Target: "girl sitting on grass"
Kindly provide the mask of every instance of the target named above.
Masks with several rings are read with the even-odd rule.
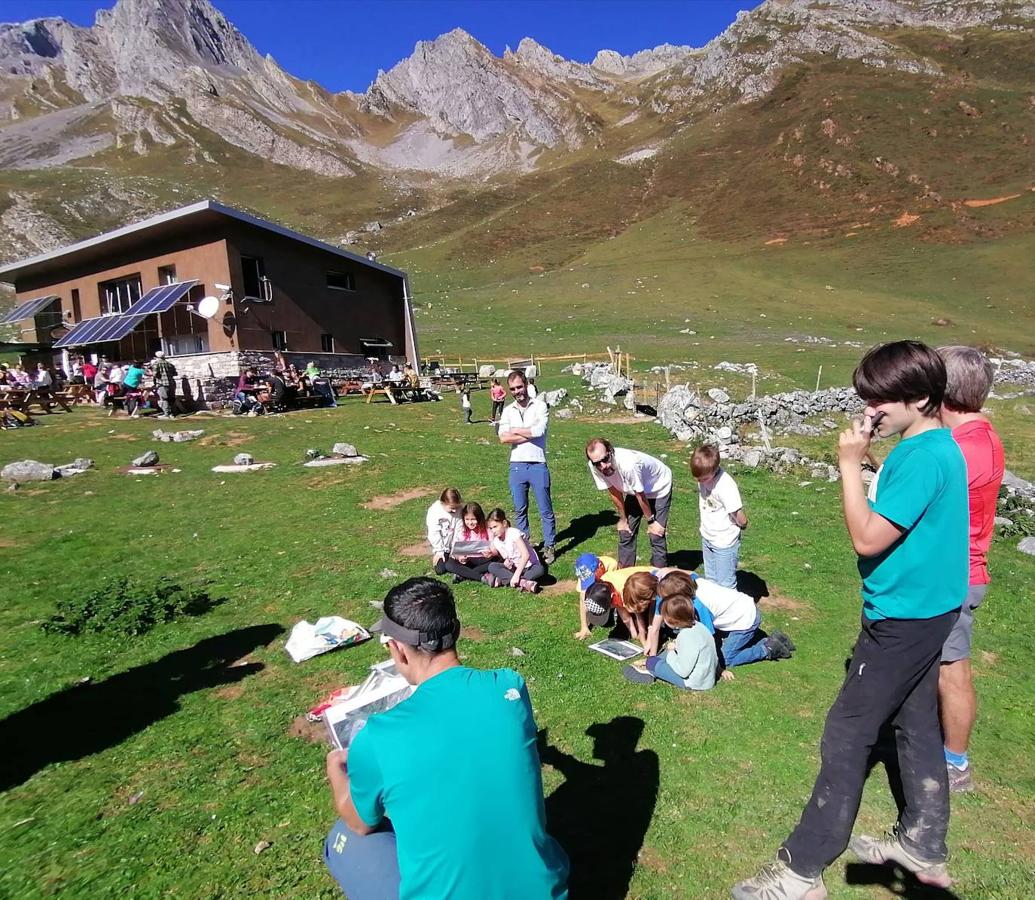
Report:
[[[537,593],[539,589],[538,581],[545,575],[545,570],[535,550],[521,531],[512,527],[503,509],[497,508],[490,512],[487,521],[494,551],[500,556],[502,561],[491,563],[487,572],[481,579],[493,588],[507,585],[531,593]]]
[[[479,503],[471,502],[462,507],[461,520],[455,532],[452,553],[445,559],[445,570],[454,576],[454,584],[465,580],[480,581],[488,571],[493,559],[494,554],[484,512]],[[457,548],[463,543],[483,541],[489,545],[483,554],[468,555],[458,552]]]
[[[645,667],[628,665],[623,673],[629,681],[649,683],[659,679],[674,685],[680,689],[702,691],[714,688],[718,671],[718,656],[713,635],[699,622],[692,598],[684,594],[678,594],[664,600],[661,607],[661,617],[665,625],[676,632],[674,647],[659,655],[648,656]]]

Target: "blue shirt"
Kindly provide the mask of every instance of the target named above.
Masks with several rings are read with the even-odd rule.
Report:
[[[699,621],[710,634],[714,635],[715,631],[713,616],[710,610],[703,604],[699,598],[695,597],[693,603]],[[660,596],[656,596],[652,614],[650,618],[652,622],[655,616],[660,615],[662,601]],[[692,576],[696,582],[696,577]]]
[[[372,717],[352,742],[348,758],[351,798],[360,817],[373,828],[387,815],[395,828],[401,881],[400,899],[515,900],[567,897],[568,861],[562,849],[545,831],[545,813],[535,725],[527,690],[520,674],[508,669],[485,671],[455,666],[422,683],[411,697],[394,708]]]
[[[862,592],[865,616],[872,619],[929,619],[961,607],[969,584],[969,515],[967,474],[964,458],[949,429],[937,428],[901,440],[890,453],[871,484],[869,494],[870,507],[904,531],[890,547],[873,557],[859,557],[858,568],[863,579]]]

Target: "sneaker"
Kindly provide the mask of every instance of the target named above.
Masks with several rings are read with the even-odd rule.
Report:
[[[493,575],[489,573],[485,573],[480,580],[487,585],[493,588],[499,587],[499,580]]]
[[[821,876],[814,878],[806,878],[797,874],[780,859],[763,866],[757,875],[734,885],[731,892],[733,900],[826,900],[828,893]]]
[[[796,651],[796,646],[790,637],[780,630],[773,630],[770,635],[782,642],[791,652]]]
[[[527,579],[521,579],[519,582],[519,587],[522,591],[534,594],[539,593],[539,584],[535,581]]]
[[[652,684],[655,680],[654,676],[648,671],[638,668],[631,664],[627,664],[623,669],[623,677],[630,682],[642,684]]]
[[[952,882],[948,874],[946,863],[925,861],[913,855],[903,846],[897,833],[893,831],[885,834],[884,838],[880,839],[864,835],[853,836],[849,843],[849,849],[860,861],[873,864],[895,864],[914,875],[920,883],[934,887],[948,888]]]
[[[950,793],[962,793],[971,792],[975,789],[970,766],[965,769],[961,769],[948,762],[946,762]]]
[[[772,660],[790,659],[792,654],[788,646],[774,634],[764,639],[764,645],[767,651],[767,659]]]
[[[545,565],[552,565],[555,561],[556,557],[554,545],[547,545],[543,547],[542,558]]]

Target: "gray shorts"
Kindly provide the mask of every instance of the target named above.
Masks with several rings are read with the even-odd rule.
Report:
[[[958,619],[943,646],[941,663],[950,663],[970,658],[974,616],[974,611],[981,605],[987,590],[988,584],[970,585]]]

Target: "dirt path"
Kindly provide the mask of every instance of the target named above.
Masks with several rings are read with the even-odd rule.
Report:
[[[391,509],[408,501],[431,495],[436,491],[432,487],[405,489],[389,495],[379,495],[361,504],[364,509],[378,511],[383,511]]]

